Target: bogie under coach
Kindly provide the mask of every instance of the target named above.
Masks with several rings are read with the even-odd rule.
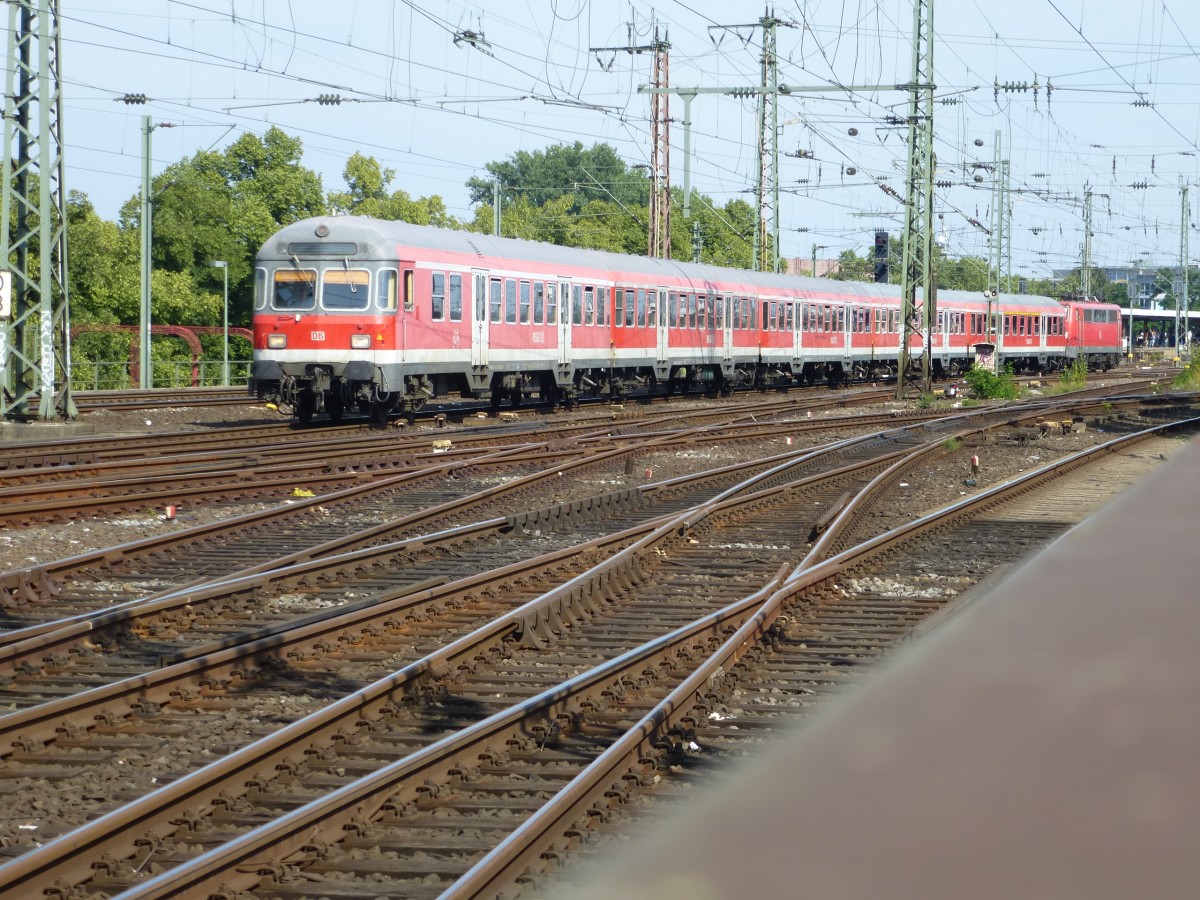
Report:
[[[634,391],[680,392],[895,376],[901,338],[900,291],[894,286],[740,270],[573,248],[353,216],[333,216],[294,222],[269,239],[257,255],[251,393],[289,406],[302,422],[321,412],[336,420],[353,408],[382,421],[394,413],[412,414],[430,398],[451,393],[519,404],[527,389],[568,405],[585,395],[619,397]],[[1094,302],[1059,302],[1049,297],[941,291],[931,349],[936,375],[957,375],[971,368],[976,344],[991,340],[1001,361],[1021,371],[1052,371],[1082,357],[1091,368],[1114,366],[1122,353],[1118,307]],[[923,337],[913,334],[909,354],[920,359]]]

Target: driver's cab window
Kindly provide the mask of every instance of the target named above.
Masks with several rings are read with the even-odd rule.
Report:
[[[366,309],[369,302],[369,272],[361,269],[327,269],[322,275],[322,306],[326,309],[337,310],[341,309],[348,310]]]
[[[314,269],[284,269],[275,271],[272,295],[272,308],[279,310],[306,310],[315,308],[315,289],[317,274]]]

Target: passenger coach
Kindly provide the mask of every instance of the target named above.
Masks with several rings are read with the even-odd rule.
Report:
[[[616,398],[632,391],[680,392],[895,376],[901,326],[898,287],[739,270],[573,248],[353,216],[335,216],[294,222],[269,239],[257,255],[251,393],[289,405],[303,422],[322,411],[336,420],[353,407],[384,421],[392,412],[412,413],[431,397],[455,393],[517,404],[531,387],[548,399],[564,402],[605,393]],[[930,347],[936,374],[960,374],[972,365],[975,343],[993,340],[1000,358],[1023,371],[1049,371],[1083,356],[1092,367],[1113,365],[1121,354],[1117,307],[1096,303],[1061,303],[1046,297],[942,291]],[[920,357],[923,338],[913,335],[909,354]]]

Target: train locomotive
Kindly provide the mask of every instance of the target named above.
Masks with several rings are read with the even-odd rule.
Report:
[[[303,423],[322,413],[335,421],[353,409],[384,422],[390,415],[414,413],[431,398],[455,394],[517,404],[533,389],[544,399],[569,405],[589,395],[619,398],[635,392],[680,393],[895,377],[901,338],[900,290],[897,286],[747,271],[541,243],[355,216],[329,216],[298,221],[278,231],[256,256],[251,394],[283,404]],[[935,376],[957,376],[973,366],[976,344],[991,341],[1000,360],[1020,372],[1051,372],[1082,358],[1090,368],[1109,368],[1121,359],[1120,312],[1115,305],[1035,296],[940,290],[930,352]],[[912,334],[909,354],[922,356],[922,335]]]

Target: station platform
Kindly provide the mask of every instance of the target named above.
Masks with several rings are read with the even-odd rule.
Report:
[[[903,649],[868,680],[752,764],[636,844],[626,844],[596,867],[602,874],[577,896],[631,900],[712,900],[735,897],[864,900],[868,898],[1089,900],[1200,897],[1200,578],[1197,565],[1200,500],[1200,439],[1194,439],[1171,460],[943,623]]]

